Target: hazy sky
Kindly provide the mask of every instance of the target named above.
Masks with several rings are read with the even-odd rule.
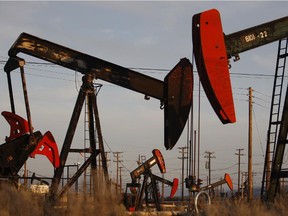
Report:
[[[5,62],[8,58],[8,51],[21,32],[25,32],[120,65],[129,68],[148,68],[153,70],[133,70],[163,80],[166,75],[184,56],[192,61],[191,23],[193,15],[212,8],[220,10],[224,33],[228,34],[283,17],[287,15],[288,1],[187,1],[183,2],[173,1],[162,1],[144,2],[132,1],[100,2],[96,1],[82,2],[60,2],[56,1],[26,2],[8,2],[0,1],[0,8],[0,111],[10,110],[6,75],[3,69]],[[236,149],[244,148],[241,167],[241,171],[247,171],[248,127],[248,87],[254,88],[253,123],[253,170],[255,174],[254,184],[261,185],[266,137],[270,109],[270,104],[278,43],[274,43],[240,54],[241,60],[237,63],[232,62],[231,75],[237,120],[235,124],[223,125],[214,113],[201,89],[201,124],[200,177],[206,179],[208,172],[205,168],[205,151],[213,151],[216,158],[212,159],[212,181],[216,181],[227,172],[231,175],[237,189],[237,162]],[[129,172],[136,168],[139,154],[146,155],[147,159],[152,155],[151,151],[155,148],[162,150],[167,166],[167,178],[180,177],[181,171],[181,161],[178,147],[186,146],[186,129],[176,146],[170,151],[165,150],[163,142],[163,112],[160,108],[160,102],[155,99],[145,101],[143,95],[97,79],[97,83],[103,84],[97,98],[102,130],[105,141],[105,150],[113,152],[123,151],[124,181],[130,181]],[[27,62],[25,70],[34,129],[44,133],[50,130],[54,136],[60,151],[81,83],[81,74],[67,69],[52,65],[35,65],[30,62],[43,62],[38,59],[25,55],[21,55]],[[16,111],[20,116],[26,117],[19,71],[17,70],[12,75],[16,107]],[[53,171],[48,161],[40,156],[29,160],[28,169],[43,175],[48,175]],[[84,121],[81,117],[72,146],[74,148],[82,148],[84,140],[83,133]],[[197,125],[199,85],[197,72],[194,72],[194,107],[195,125]],[[1,116],[0,121],[0,143],[4,143],[5,136],[9,134],[8,123]],[[115,159],[110,152],[109,173],[115,179]],[[68,163],[82,162],[81,155],[70,154]],[[257,74],[272,75],[266,77],[256,76]],[[285,157],[283,163],[288,163]],[[156,168],[154,173],[159,173]]]

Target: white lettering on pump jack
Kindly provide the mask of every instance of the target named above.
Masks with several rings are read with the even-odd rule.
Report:
[[[245,38],[245,42],[250,42],[255,40],[256,38],[254,34],[249,34],[251,35],[246,35]]]

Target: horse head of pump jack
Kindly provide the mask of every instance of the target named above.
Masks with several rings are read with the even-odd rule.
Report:
[[[281,18],[227,35],[226,36],[223,32],[220,14],[216,9],[212,9],[194,15],[192,21],[192,33],[193,51],[201,83],[208,99],[215,112],[223,124],[232,123],[236,122],[236,120],[230,77],[229,70],[230,66],[229,61],[230,58],[234,57],[234,61],[240,60],[239,53],[253,49],[281,39],[288,36],[288,16]]]

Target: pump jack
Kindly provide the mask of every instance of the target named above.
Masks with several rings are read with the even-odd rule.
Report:
[[[227,35],[223,33],[220,15],[216,9],[212,9],[193,16],[192,25],[192,31],[193,51],[200,79],[205,92],[209,101],[215,112],[223,124],[232,123],[236,121],[229,71],[230,65],[230,58],[234,57],[234,61],[240,60],[239,53],[259,47],[278,40],[280,45],[281,39],[288,38],[288,16],[256,26]],[[288,129],[287,125],[288,117],[288,91],[286,95],[285,103],[282,115],[282,119],[272,123],[280,126],[277,144],[273,149],[276,150],[271,166],[267,167],[269,163],[265,161],[263,177],[262,191],[263,191],[265,175],[268,179],[271,173],[271,177],[268,181],[267,186],[271,185],[267,190],[266,199],[273,201],[275,197],[280,177],[288,177],[288,171],[281,169],[285,147],[287,140]],[[278,55],[278,59],[287,57],[287,41],[286,43],[286,49],[281,47],[283,55]],[[267,143],[266,159],[271,153],[269,143]],[[286,59],[281,67],[284,71]],[[278,78],[276,69],[275,80]],[[271,107],[271,113],[275,111]]]
[[[94,91],[91,87],[91,81],[98,78],[143,94],[146,98],[153,97],[161,101],[161,108],[164,104],[164,144],[167,149],[172,149],[178,141],[187,120],[192,102],[193,76],[192,67],[188,59],[182,59],[165,78],[163,82],[117,65],[39,38],[22,32],[8,52],[10,58],[4,67],[7,77],[12,114],[15,110],[10,72],[20,67],[22,79],[29,130],[28,137],[21,136],[16,138],[20,143],[24,143],[25,150],[11,156],[11,151],[16,151],[15,146],[12,150],[6,145],[9,141],[2,145],[2,153],[8,161],[12,158],[20,162],[8,169],[4,174],[15,174],[21,167],[40,140],[41,136],[33,133],[28,100],[24,75],[24,60],[16,55],[21,52],[79,72],[83,74],[83,84],[76,103],[67,132],[60,156],[60,165],[56,168],[51,189],[52,197],[56,197],[60,180],[77,124],[85,96]],[[223,124],[236,122],[229,72],[229,59],[233,56],[235,61],[240,59],[239,53],[264,45],[288,36],[288,18],[286,17],[254,27],[228,35],[223,34],[219,11],[213,9],[193,16],[192,26],[193,34],[193,51],[201,82],[208,98],[215,112]],[[91,156],[80,169],[80,174],[93,162],[99,153],[103,156],[105,169],[105,160],[104,149],[96,150],[93,141],[91,142],[92,152]],[[95,109],[95,104],[92,93],[90,109]],[[2,169],[7,170],[7,166]]]
[[[29,157],[35,157],[36,154],[40,154],[44,155],[48,158],[55,168],[59,168],[59,161],[58,148],[56,143],[51,132],[49,131],[42,135],[40,131],[33,132],[34,128],[33,129],[32,123],[25,78],[23,68],[24,62],[21,58],[17,63],[21,70],[21,75],[23,91],[27,117],[28,121],[23,118],[15,113],[15,108],[13,99],[11,102],[11,108],[12,112],[3,111],[2,114],[9,124],[10,126],[10,136],[5,138],[6,143],[0,145],[0,177],[8,177],[13,179],[17,179],[19,171]],[[9,95],[13,97],[13,95]]]
[[[276,20],[243,30],[227,35],[223,33],[220,14],[215,8],[195,15],[193,16],[192,25],[192,33],[193,51],[200,79],[208,99],[215,112],[223,124],[236,122],[236,120],[229,71],[229,59],[234,57],[234,61],[240,60],[239,53],[250,50],[275,41],[288,36],[288,17],[284,17]]]
[[[92,168],[96,166],[96,157],[99,153],[102,158],[102,164],[106,178],[108,174],[107,170],[105,154],[103,143],[99,145],[99,149],[96,149],[95,137],[90,133],[90,139],[91,155],[62,190],[58,193],[58,188],[63,171],[71,145],[74,134],[85,98],[88,95],[88,104],[91,115],[89,119],[93,121],[93,114],[97,113],[97,109],[95,97],[95,91],[92,83],[94,79],[100,79],[123,87],[144,94],[146,99],[152,97],[160,100],[161,104],[161,108],[164,108],[164,144],[167,149],[172,149],[177,142],[182,132],[189,114],[190,109],[192,102],[193,77],[192,66],[188,59],[184,58],[180,61],[162,81],[156,79],[86,54],[71,49],[34,36],[26,33],[22,33],[11,47],[8,53],[10,57],[4,68],[7,76],[11,107],[12,110],[15,114],[11,77],[10,73],[19,67],[24,78],[24,67],[25,61],[17,56],[18,53],[22,53],[36,57],[73,70],[83,74],[81,91],[79,93],[62,148],[60,156],[60,166],[56,168],[52,182],[50,196],[52,200],[58,200],[67,189],[71,186],[90,164]],[[29,104],[27,99],[26,108],[29,111]],[[29,123],[30,112],[27,119]]]
[[[10,125],[10,136],[5,139],[6,143],[0,145],[0,176],[9,178],[16,181],[19,177],[17,174],[28,158],[29,157],[34,158],[36,154],[40,154],[46,156],[55,168],[59,167],[59,161],[58,148],[56,143],[51,132],[49,131],[42,135],[40,131],[32,132],[29,131],[29,125],[27,121],[21,117],[16,114],[4,111],[2,114]]]
[[[157,210],[160,211],[161,209],[158,197],[157,181],[168,185],[172,187],[171,190],[170,197],[172,198],[175,194],[177,190],[178,186],[178,179],[174,178],[173,182],[168,180],[152,174],[151,168],[157,163],[159,169],[161,173],[165,173],[166,169],[164,159],[159,149],[152,150],[153,156],[138,167],[130,173],[132,181],[133,182],[126,185],[126,191],[124,195],[124,202],[127,209],[131,211],[135,210],[137,211],[141,209],[142,201],[144,193],[145,191],[146,206],[148,202],[148,188],[150,188],[155,204]],[[137,180],[143,175],[144,177],[142,187],[140,183],[137,183]],[[129,187],[130,191],[134,193],[130,194],[127,193]],[[150,178],[150,182],[148,185],[148,178]]]
[[[229,174],[227,173],[225,173],[224,178],[219,181],[216,182],[203,187],[199,188],[199,191],[203,191],[211,189],[214,189],[216,187],[226,183],[230,190],[233,191],[233,183],[231,178]]]
[[[198,180],[198,183],[194,182],[195,181],[191,178],[186,178],[185,180],[186,188],[188,188],[189,192],[197,193],[194,200],[194,209],[197,213],[204,208],[203,205],[210,205],[211,203],[211,201],[209,193],[205,192],[208,190],[214,190],[214,188],[224,184],[226,183],[230,190],[233,191],[233,183],[231,178],[229,174],[227,173],[225,173],[224,178],[218,181],[211,184],[209,184],[203,187],[199,187],[201,186],[201,181]],[[200,198],[202,201],[201,205],[200,203]]]

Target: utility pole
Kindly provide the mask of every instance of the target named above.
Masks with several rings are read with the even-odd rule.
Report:
[[[108,153],[109,155],[110,151],[105,151],[105,155],[106,159],[107,162],[111,161],[112,160],[108,160]],[[100,157],[98,157],[98,163],[101,164],[102,162],[102,158]],[[101,165],[100,167],[99,165],[99,171],[103,170],[102,169]],[[108,167],[108,162],[107,164]]]
[[[116,160],[113,160],[113,162],[116,162],[116,168],[117,166],[116,171],[116,194],[118,194],[118,181],[119,183],[118,178],[119,174],[118,176],[119,164],[119,162],[123,162],[123,160],[120,160],[120,154],[124,153],[122,152],[113,152],[114,156],[115,158],[116,156]]]
[[[107,168],[109,166],[108,163],[109,161],[110,163],[111,159],[108,159],[108,154],[111,152],[109,151],[105,152],[106,157],[105,155],[107,163]],[[99,158],[100,158],[100,157],[99,156]]]
[[[193,178],[197,179],[196,178],[196,135],[197,133],[195,129],[194,131],[194,149],[193,147],[194,151],[194,155],[193,159],[194,157],[193,166]]]
[[[241,155],[242,156],[245,154],[241,154],[241,151],[245,150],[243,149],[235,149],[239,152],[234,154],[238,156],[238,196],[240,192],[240,171],[241,173],[240,167],[241,161],[240,163],[241,159]]]
[[[165,197],[164,190],[164,182],[162,182],[162,203],[164,203],[164,195]],[[164,173],[162,173],[162,177],[164,180]]]
[[[99,183],[98,181],[99,186],[103,185],[103,181],[104,179],[102,178],[105,178],[103,170],[103,167],[101,166],[100,165],[98,169],[99,171],[98,170],[99,174]],[[108,162],[112,160],[108,159],[108,155],[110,152],[111,151],[106,151],[105,153],[106,163],[107,169],[108,167]],[[98,159],[99,165],[102,164],[102,157],[98,157]]]
[[[245,198],[244,197],[244,177],[245,173],[243,172],[242,171],[241,185],[241,199]]]
[[[120,195],[122,192],[122,168],[124,167],[119,167],[120,177]]]
[[[177,158],[182,160],[182,186],[181,197],[183,203],[184,200],[184,160],[188,158],[186,157],[185,156],[186,152],[184,151],[188,148],[186,147],[178,147],[178,149],[180,149],[181,157],[179,157]]]
[[[201,106],[201,99],[200,101],[201,97],[201,92],[200,77],[199,78],[199,88],[198,95],[199,93],[198,102],[198,155],[197,170],[197,177],[199,180],[200,176],[200,132],[201,124],[200,126],[201,120],[201,112],[200,114]]]
[[[253,198],[253,187],[252,170],[252,89],[253,88],[249,87],[249,121],[248,138],[248,201],[252,200]]]
[[[211,158],[217,158],[215,156],[211,156],[215,153],[213,152],[205,151],[206,155],[205,154],[204,158],[208,158],[208,171],[209,169],[208,183],[210,186],[211,182]]]

